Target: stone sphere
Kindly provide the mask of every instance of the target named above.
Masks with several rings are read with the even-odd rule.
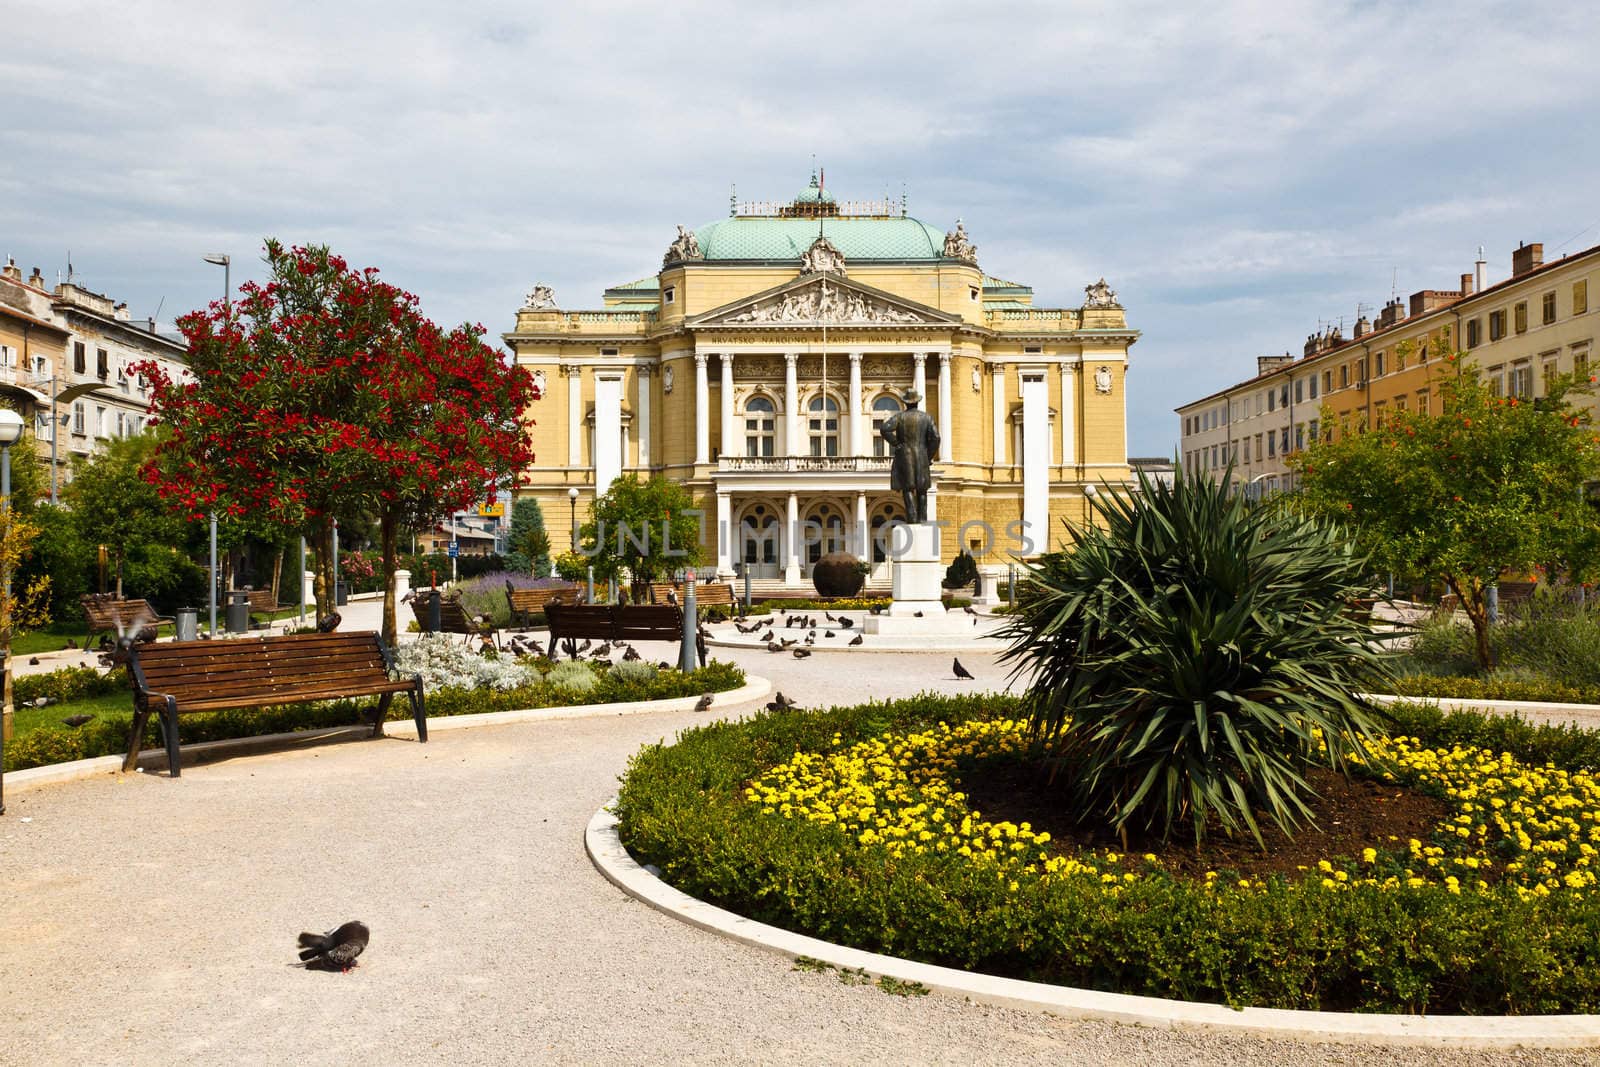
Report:
[[[849,552],[834,552],[822,557],[812,568],[813,583],[819,595],[825,597],[853,597],[859,592],[865,581],[866,576],[860,560]]]

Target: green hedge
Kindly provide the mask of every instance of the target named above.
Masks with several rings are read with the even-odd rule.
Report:
[[[1409,675],[1396,679],[1391,692],[1403,696],[1444,698],[1600,704],[1600,688],[1567,686],[1553,681],[1539,681],[1509,678],[1477,678],[1461,676]]]
[[[131,684],[126,670],[122,668],[106,672],[85,666],[63,668],[45,673],[15,677],[13,683],[13,701],[19,705],[45,696],[62,703],[131,690]]]
[[[735,689],[746,683],[743,670],[729,663],[715,661],[687,675],[674,671],[660,671],[649,682],[625,682],[607,673],[592,689],[580,694],[542,682],[510,691],[443,689],[425,694],[429,718],[473,713],[574,704],[622,703],[677,698]],[[361,721],[361,714],[374,706],[374,699],[179,715],[179,737],[183,744],[348,725]],[[45,725],[20,735],[5,746],[5,771],[127,752],[133,705],[130,696],[127,716],[99,718],[78,729]],[[397,697],[387,716],[391,722],[411,719],[409,702]],[[157,721],[154,715],[147,721],[143,746],[152,748],[160,745]]]
[[[1600,904],[1572,893],[1522,901],[1512,889],[1454,895],[1441,888],[1399,891],[1368,887],[1331,891],[1275,878],[1251,893],[1209,889],[1178,878],[1149,877],[1127,884],[1116,897],[1077,878],[1034,884],[1019,895],[950,854],[907,855],[896,860],[827,826],[764,815],[741,795],[745,783],[799,750],[829,749],[835,731],[843,744],[937,722],[1016,715],[1016,700],[1000,697],[928,697],[806,714],[768,712],[744,723],[716,723],[685,731],[673,746],[651,745],[633,758],[617,804],[623,840],[638,862],[658,865],[665,879],[684,892],[764,922],[856,947],[955,967],[1096,989],[1191,1000],[1324,1010],[1503,1014],[1591,1012],[1600,1008]],[[1510,743],[1525,758],[1593,759],[1600,746],[1595,734],[1401,705],[1394,710],[1397,728],[1440,743]]]

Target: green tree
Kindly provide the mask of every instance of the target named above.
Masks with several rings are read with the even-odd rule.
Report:
[[[174,546],[183,544],[185,531],[180,520],[163,506],[157,489],[145,476],[144,470],[160,446],[163,435],[158,431],[106,442],[103,448],[88,457],[75,457],[72,480],[63,490],[63,498],[72,510],[81,540],[90,551],[105,545],[117,595],[122,596],[126,568],[132,559],[141,567],[168,571],[156,557],[174,557]]]
[[[1600,443],[1585,414],[1568,401],[1578,387],[1569,379],[1549,383],[1547,397],[1532,401],[1497,396],[1457,354],[1447,356],[1435,385],[1444,403],[1438,417],[1421,412],[1399,412],[1368,431],[1316,443],[1290,460],[1301,481],[1300,502],[1314,513],[1345,519],[1378,568],[1444,582],[1457,597],[1474,628],[1477,660],[1482,669],[1493,667],[1486,591],[1504,576],[1526,574],[1551,561],[1582,562],[1597,533],[1597,512],[1581,503],[1582,485],[1600,475]]]
[[[527,497],[514,501],[508,540],[507,568],[511,570],[524,573],[530,573],[539,578],[547,577],[551,574],[550,542],[539,503],[535,498]]]
[[[620,577],[625,571],[637,588],[657,580],[679,568],[698,566],[704,556],[700,541],[700,515],[688,490],[677,482],[658,476],[642,481],[632,473],[615,479],[609,490],[591,505],[589,519],[579,530],[583,554],[589,556],[598,578]]]

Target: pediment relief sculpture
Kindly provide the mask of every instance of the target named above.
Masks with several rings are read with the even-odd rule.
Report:
[[[934,321],[912,311],[870,298],[851,288],[814,286],[793,290],[748,307],[718,321],[731,324],[829,323],[900,324]]]
[[[801,256],[801,274],[829,272],[842,276],[846,274],[843,254],[824,236],[819,235],[809,248]]]

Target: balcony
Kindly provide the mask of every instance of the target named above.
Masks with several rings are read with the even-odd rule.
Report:
[[[718,470],[725,472],[754,473],[887,473],[891,462],[890,457],[859,456],[831,457],[793,456],[771,457],[752,457],[722,456],[718,462]]]

